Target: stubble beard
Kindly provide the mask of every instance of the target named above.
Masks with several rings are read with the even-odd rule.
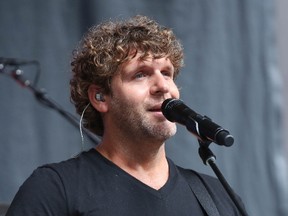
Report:
[[[130,103],[123,102],[119,98],[114,97],[111,104],[111,112],[113,116],[115,124],[117,124],[122,133],[123,134],[130,137],[130,138],[134,137],[136,139],[140,141],[143,139],[159,141],[164,142],[175,134],[177,129],[175,123],[170,122],[167,120],[159,121],[151,119],[151,116],[145,114],[146,112],[137,111],[135,107],[126,105]]]

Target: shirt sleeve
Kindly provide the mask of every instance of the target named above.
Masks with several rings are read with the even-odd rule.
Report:
[[[56,171],[51,168],[47,167],[40,167],[33,172],[31,176],[27,179],[19,189],[10,206],[7,212],[6,216],[18,216],[23,215],[36,216],[63,216],[67,215],[67,206],[65,189],[63,185],[60,177]]]

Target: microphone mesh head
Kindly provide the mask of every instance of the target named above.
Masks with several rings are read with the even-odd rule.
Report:
[[[163,114],[169,121],[174,122],[175,122],[175,120],[173,116],[173,111],[172,113],[173,108],[179,104],[180,103],[182,103],[182,101],[178,99],[168,98],[170,99],[167,99],[162,103],[161,110]]]

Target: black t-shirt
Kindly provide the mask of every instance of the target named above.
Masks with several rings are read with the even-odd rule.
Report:
[[[150,215],[165,216],[206,215],[191,190],[185,178],[181,175],[179,170],[169,158],[169,178],[165,185],[160,189],[156,190],[146,185],[130,175],[105,158],[94,149],[89,151],[82,153],[78,157],[62,162],[43,166],[36,169],[20,188],[13,201],[7,213],[7,216],[19,215],[40,216],[48,215],[59,216],[73,215],[98,216],[122,215],[129,216],[146,216]],[[220,205],[226,206],[231,204],[227,197],[220,194]],[[211,180],[208,176],[208,185]],[[230,210],[235,208],[227,206]]]

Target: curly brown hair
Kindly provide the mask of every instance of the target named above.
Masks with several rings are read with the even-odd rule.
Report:
[[[114,22],[109,21],[93,27],[90,29],[80,42],[79,46],[73,53],[73,58],[71,63],[72,69],[72,78],[70,81],[71,101],[75,105],[77,113],[81,114],[89,102],[88,93],[88,88],[92,83],[100,87],[103,93],[107,94],[111,94],[110,83],[111,79],[117,71],[118,67],[123,63],[134,57],[130,55],[131,51],[141,51],[142,54],[141,59],[151,55],[155,58],[160,58],[165,57],[169,58],[175,69],[174,78],[178,75],[180,69],[183,65],[183,49],[180,43],[176,38],[172,30],[163,26],[145,16],[138,15],[127,20]],[[83,117],[83,126],[97,135],[102,136],[104,132],[102,119],[100,113],[91,106],[88,106]]]

